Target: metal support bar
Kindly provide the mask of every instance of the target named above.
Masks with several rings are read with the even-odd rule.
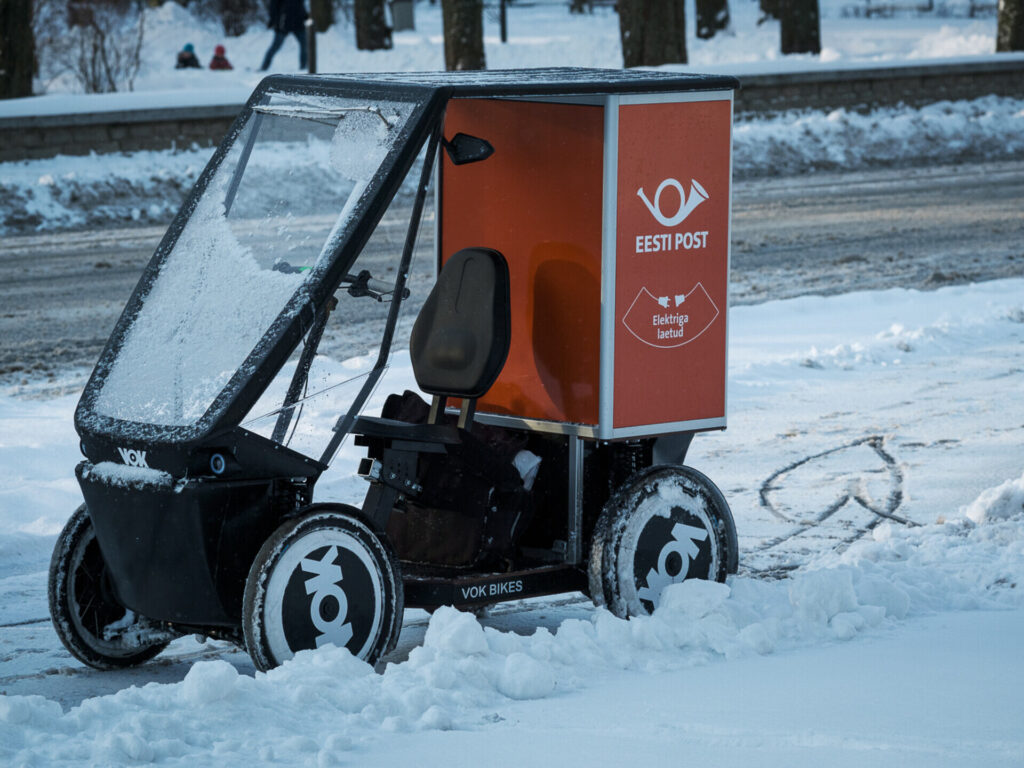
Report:
[[[284,400],[283,407],[279,414],[273,431],[272,438],[275,442],[284,443],[288,427],[293,418],[294,406],[307,382],[310,369],[332,308],[332,302],[328,301],[321,310],[308,334],[298,363]]]
[[[444,415],[448,398],[440,395],[434,395],[432,401],[428,419],[429,424],[440,424]]]
[[[248,162],[263,120],[263,113],[255,112],[251,118],[250,132],[247,138],[225,195],[224,205],[225,211],[225,219],[229,215],[243,174]],[[261,104],[268,102],[270,98],[265,94],[261,100]]]
[[[370,394],[374,390],[387,363],[399,313],[405,293],[405,286],[411,262],[427,190],[430,183],[435,158],[438,153],[443,118],[439,118],[427,143],[423,166],[400,264],[379,353],[378,358],[363,387],[346,414],[340,417],[334,427],[334,433],[320,460],[324,464],[330,464]]]
[[[393,508],[400,498],[407,495],[414,495],[423,489],[416,483],[418,453],[385,448],[377,479],[372,479],[362,507],[364,513],[378,531],[385,531]]]
[[[316,31],[313,19],[311,17],[306,19],[305,24],[305,30],[307,46],[307,52],[308,74],[317,74],[317,48]]]
[[[463,398],[458,423],[458,428],[466,430],[470,429],[475,414],[476,406],[476,398]]]
[[[582,438],[571,434],[568,438],[568,525],[566,563],[577,565],[582,562],[583,556],[582,549],[583,497],[584,443]]]

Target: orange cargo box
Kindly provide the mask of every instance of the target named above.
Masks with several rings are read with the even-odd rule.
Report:
[[[439,258],[476,245],[503,252],[511,272],[512,336],[509,358],[496,384],[478,404],[479,420],[607,440],[726,427],[726,364],[730,238],[732,91],[663,94],[556,97],[528,102],[506,99],[452,99],[447,110],[444,133],[448,138],[459,132],[488,139],[496,151],[485,163],[456,166],[442,153],[438,199],[440,228],[437,239]]]

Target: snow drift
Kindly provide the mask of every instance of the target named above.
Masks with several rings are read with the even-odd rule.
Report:
[[[913,528],[885,525],[841,555],[827,554],[790,579],[771,581],[735,576],[727,585],[693,581],[668,587],[657,615],[623,621],[598,608],[589,620],[567,619],[553,633],[541,628],[529,637],[482,627],[472,615],[443,607],[432,616],[423,643],[402,663],[389,664],[380,676],[345,650],[331,647],[301,653],[278,669],[248,678],[224,660],[196,663],[181,683],[128,689],[111,696],[88,700],[65,714],[55,702],[36,696],[0,696],[0,758],[8,765],[29,764],[35,758],[49,765],[191,762],[202,757],[242,765],[253,761],[333,765],[350,751],[387,733],[474,728],[488,709],[502,706],[502,701],[544,698],[582,690],[613,671],[628,670],[650,674],[852,637],[869,628],[938,610],[1022,606],[1024,593],[1015,587],[1024,581],[1024,513],[980,525],[964,520]]]
[[[70,469],[78,459],[71,419],[75,398],[47,401],[0,398],[0,666],[7,695],[0,695],[0,765],[109,765],[153,762],[183,765],[320,764],[382,764],[380,754],[405,748],[421,751],[420,762],[451,763],[452,752],[425,753],[446,730],[508,740],[522,718],[540,718],[549,704],[577,714],[577,740],[587,740],[605,725],[586,721],[611,690],[631,696],[667,678],[683,686],[704,667],[732,680],[746,675],[762,686],[782,664],[790,672],[829,648],[854,647],[856,638],[903,637],[932,618],[966,610],[1024,616],[1024,530],[1020,382],[1024,365],[1024,282],[1018,279],[925,292],[898,290],[777,301],[730,310],[730,430],[695,441],[689,462],[721,482],[737,520],[742,555],[740,573],[724,585],[696,582],[671,587],[656,616],[622,621],[582,600],[571,604],[541,603],[515,623],[508,615],[482,619],[452,610],[436,611],[419,640],[416,620],[408,622],[401,652],[379,674],[338,648],[304,653],[270,673],[249,676],[224,659],[196,663],[178,683],[155,663],[120,681],[105,675],[44,673],[68,662],[47,626],[22,634],[17,625],[45,615],[46,551],[79,497]],[[947,714],[973,735],[959,753],[922,743],[913,708],[894,732],[914,749],[918,764],[963,764],[965,750],[991,764],[1020,764],[1021,741],[986,742],[992,710],[963,711],[951,700]],[[889,485],[874,445],[882,445],[900,470],[900,515],[919,524],[905,527],[851,501],[831,519],[808,523],[832,493]],[[366,489],[351,473],[360,450],[348,444],[318,488],[320,498],[353,499]],[[771,738],[813,742],[852,765],[864,760],[863,741],[822,741],[805,719]],[[724,731],[673,731],[664,749],[683,738],[703,749],[743,747]],[[1014,701],[1019,667],[1011,664],[996,681],[986,678],[986,702]],[[948,693],[948,668],[915,670],[919,699]],[[407,357],[400,354],[370,407],[413,380]],[[791,524],[760,504],[759,489],[771,475],[773,490]],[[869,664],[834,671],[848,686],[876,674]],[[873,694],[902,701],[913,693],[874,679]],[[962,646],[945,663],[975,670],[971,646]],[[772,472],[817,456],[826,461],[815,471]],[[624,730],[638,729],[645,712],[621,712]],[[757,718],[737,704],[738,732]],[[45,689],[73,706],[32,694]],[[97,688],[123,687],[113,695],[95,696]],[[144,687],[123,688],[130,679],[145,681]],[[914,642],[939,644],[940,636]]]

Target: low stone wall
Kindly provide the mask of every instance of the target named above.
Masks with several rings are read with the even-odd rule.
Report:
[[[991,61],[883,68],[814,71],[777,75],[761,75],[741,77],[742,87],[735,100],[735,113],[774,113],[794,109],[846,109],[862,111],[880,107],[904,104],[915,107],[944,100],[972,99],[991,94],[1024,99],[1024,59],[1015,57],[1006,61]]]
[[[96,113],[0,118],[0,161],[50,157],[58,154],[77,155],[149,149],[167,149],[172,147],[209,146],[216,145],[227,132],[242,106],[236,105],[138,110]]]
[[[971,99],[990,94],[1024,98],[1024,59],[1014,57],[1004,61],[994,60],[949,64],[811,71],[785,74],[741,76],[742,89],[736,94],[735,109],[737,115],[770,114],[796,109],[847,109],[860,111],[903,103],[914,107],[943,100]],[[227,105],[25,117],[0,117],[0,161],[53,156],[57,154],[80,154],[148,149],[215,145],[223,137],[242,105]]]

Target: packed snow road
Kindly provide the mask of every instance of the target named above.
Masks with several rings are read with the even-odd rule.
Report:
[[[739,305],[809,294],[830,294],[898,286],[926,289],[1024,274],[1024,160],[978,164],[820,174],[740,181],[735,185],[732,278],[732,302]],[[6,237],[0,246],[0,382],[15,384],[76,369],[72,382],[80,382],[84,369],[93,364],[133,287],[164,232],[163,226],[108,229]],[[383,277],[396,260],[404,235],[402,212],[394,211],[371,243]],[[365,353],[374,335],[348,329],[345,334],[329,330],[322,349],[338,360]],[[430,265],[431,220],[424,223],[411,285],[415,288],[405,316],[415,313]],[[385,307],[360,306],[366,327],[376,324]]]

